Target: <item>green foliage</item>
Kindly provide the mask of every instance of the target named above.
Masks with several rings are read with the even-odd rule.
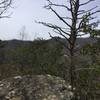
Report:
[[[87,55],[90,56],[93,63],[91,64],[96,64],[94,63],[99,64],[100,64],[99,58],[100,54],[100,43],[98,41],[97,43],[91,44],[89,44],[85,45],[81,51],[82,56],[83,55]]]
[[[89,58],[88,60],[84,62],[85,63],[83,68],[82,66],[82,70],[78,71],[78,79],[79,83],[78,85],[81,89],[81,93],[85,95],[84,96],[86,95],[87,100],[88,99],[92,98],[90,99],[93,100],[97,97],[98,97],[100,98],[100,97],[98,93],[98,92],[100,89],[100,85],[99,81],[100,75],[100,42],[96,42],[98,43],[90,44],[85,45],[81,51],[81,53],[83,56],[87,56],[88,57],[84,59],[87,59],[89,56],[90,60]],[[89,62],[91,63],[88,63]]]
[[[89,22],[90,13],[89,13],[85,15],[84,15],[82,19],[83,21],[81,27],[82,31],[85,32],[89,32],[90,31]]]
[[[40,40],[36,40],[32,42],[28,45],[21,45],[17,47],[13,50],[14,49],[10,50],[7,50],[5,53],[5,55],[9,58],[11,58],[8,61],[4,62],[4,64],[2,66],[6,65],[6,68],[8,64],[9,65],[13,66],[13,72],[19,73],[18,74],[18,75],[31,74],[48,74],[64,77],[65,75],[65,63],[62,57],[63,55],[62,49],[64,48],[59,44],[59,43],[52,40],[42,40],[38,39]],[[13,75],[12,71],[7,72],[10,73],[7,77],[9,76],[9,77]],[[3,72],[4,74],[2,75],[4,76],[5,73],[5,78],[6,76],[6,70],[2,70]]]
[[[98,29],[97,28],[100,22],[100,21],[96,20],[98,21],[92,23],[91,21],[92,17],[91,18],[91,13],[90,12],[88,13],[87,14],[83,16],[81,25],[80,29],[82,33],[83,32],[87,34],[88,33],[89,33],[91,37],[100,36],[100,30]]]
[[[90,37],[93,37],[100,36],[100,30],[99,29],[95,29],[93,30],[92,31],[90,35],[92,36]]]

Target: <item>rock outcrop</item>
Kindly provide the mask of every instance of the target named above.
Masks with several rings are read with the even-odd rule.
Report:
[[[64,80],[58,77],[49,75],[36,75],[32,76],[28,75],[26,76],[18,76],[11,78],[5,79],[1,81],[0,82],[0,100],[70,100],[70,99],[72,95],[72,94],[68,89],[69,86],[68,86]]]

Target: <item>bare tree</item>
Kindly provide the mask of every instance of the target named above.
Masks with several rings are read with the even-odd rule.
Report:
[[[77,37],[86,35],[87,34],[91,34],[96,27],[98,26],[99,22],[94,20],[96,15],[95,14],[99,12],[100,12],[100,11],[97,6],[91,8],[87,8],[86,10],[86,6],[92,2],[96,0],[83,0],[85,1],[79,0],[65,0],[68,4],[69,5],[54,3],[54,1],[48,0],[47,0],[48,4],[48,5],[45,6],[45,8],[53,12],[58,18],[66,27],[62,27],[58,25],[50,23],[44,22],[37,22],[52,29],[54,33],[58,34],[59,35],[64,38],[65,38],[65,39],[68,43],[68,45],[67,45],[61,41],[58,40],[59,42],[63,44],[66,49],[67,50],[69,51],[70,63],[69,73],[70,75],[70,83],[72,87],[71,86],[71,90],[74,94],[74,88],[76,88],[76,82],[77,84],[76,79],[77,81],[76,77],[76,73],[75,71],[76,69],[74,61],[75,63],[75,52],[77,49],[76,43]],[[61,15],[58,10],[56,10],[59,8],[64,8],[65,11],[69,13],[69,14],[64,13],[66,14],[63,16]],[[51,37],[53,37],[51,33],[49,33]],[[56,8],[57,6],[57,9],[55,9]],[[60,12],[62,12],[61,10]]]
[[[0,18],[9,18],[10,14],[8,15],[6,15],[8,9],[11,7],[12,3],[13,0],[0,0]]]
[[[23,41],[23,40],[27,39],[27,37],[26,26],[22,26],[22,28],[20,30],[19,34],[18,34],[20,39]]]

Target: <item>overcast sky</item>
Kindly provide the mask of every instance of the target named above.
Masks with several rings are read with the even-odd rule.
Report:
[[[10,16],[12,17],[8,19],[0,19],[0,39],[6,40],[11,39],[16,39],[20,38],[19,34],[23,26],[25,26],[26,27],[27,39],[33,40],[35,38],[40,37],[47,38],[50,36],[47,34],[50,30],[50,29],[36,23],[35,24],[35,20],[40,21],[52,22],[56,23],[58,21],[56,17],[55,17],[53,13],[43,8],[43,7],[46,3],[46,0],[14,0],[13,7],[15,8],[9,9],[9,13],[12,12],[14,13]],[[88,7],[92,6],[97,5],[99,6],[100,4],[100,0],[96,0],[96,3],[93,3],[89,6]],[[61,0],[57,0],[55,1],[59,1]],[[98,17],[100,18],[99,15]]]

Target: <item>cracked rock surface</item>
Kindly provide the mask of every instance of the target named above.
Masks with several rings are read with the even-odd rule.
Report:
[[[61,78],[55,76],[47,75],[34,75],[32,76],[28,75],[26,76],[18,76],[11,78],[5,79],[1,81],[0,82],[0,100],[70,100],[71,93],[70,92],[69,90],[68,92],[68,86],[65,81]]]

